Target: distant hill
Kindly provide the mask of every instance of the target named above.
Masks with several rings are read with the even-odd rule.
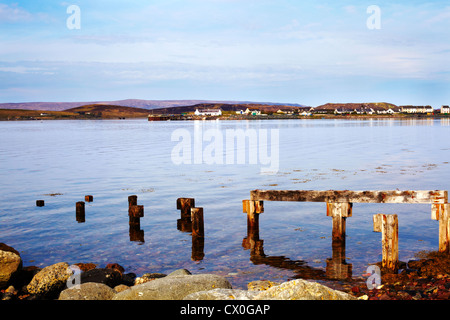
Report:
[[[130,107],[148,109],[148,110],[160,108],[167,108],[183,106],[190,106],[202,103],[212,103],[235,104],[245,104],[254,103],[256,102],[244,101],[221,101],[199,100],[152,100],[130,99],[125,100],[109,101],[74,102],[34,102],[12,103],[0,103],[0,109],[12,109],[35,110],[60,111],[87,105],[99,104],[100,105],[110,105]],[[258,104],[267,105],[283,105],[283,103],[261,102],[257,102]],[[304,106],[299,104],[286,104],[284,105],[297,106]]]
[[[96,116],[104,118],[120,118],[143,117],[147,117],[149,113],[148,109],[129,107],[120,106],[116,105],[90,104],[92,105],[87,105],[68,109],[63,111],[68,112],[76,113],[80,115],[89,115]]]

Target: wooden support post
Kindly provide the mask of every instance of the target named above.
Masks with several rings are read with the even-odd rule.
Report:
[[[129,216],[131,217],[140,218],[144,217],[144,206],[142,205],[133,205],[129,207]]]
[[[247,215],[247,227],[248,231],[255,230],[259,230],[259,214],[263,212],[264,212],[264,210],[263,201],[245,200],[242,201],[243,207],[243,212],[248,214]]]
[[[180,218],[184,220],[191,220],[191,208],[194,208],[195,206],[195,199],[193,198],[178,198],[177,201],[177,209],[181,210],[181,216]]]
[[[203,208],[191,208],[191,212],[192,230],[192,236],[195,237],[204,237],[204,225],[203,212]]]
[[[398,219],[397,215],[393,214],[376,214],[373,216],[374,232],[382,232],[382,269],[387,272],[394,273],[398,271],[399,260],[398,259]]]
[[[439,220],[439,252],[445,252],[450,253],[450,213],[449,215],[450,209],[450,204],[432,204],[432,220]]]
[[[41,207],[43,207],[45,204],[44,200],[36,200],[36,206]]]
[[[91,195],[85,195],[85,202],[92,202],[93,200],[93,196]]]
[[[81,201],[77,202],[76,203],[76,221],[80,223],[85,222],[85,202]]]
[[[346,228],[346,218],[352,216],[352,203],[341,203],[327,202],[327,216],[332,216],[332,241],[333,245],[340,245],[345,244]]]
[[[137,195],[130,195],[128,198],[129,208],[134,205],[137,205]]]

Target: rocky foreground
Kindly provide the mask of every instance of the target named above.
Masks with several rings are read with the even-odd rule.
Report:
[[[155,273],[148,273],[138,277],[132,273],[125,273],[123,267],[117,264],[109,264],[104,268],[98,268],[93,264],[81,264],[72,265],[62,262],[51,265],[42,269],[35,267],[23,267],[20,255],[14,248],[0,243],[0,299],[5,300],[167,300],[301,300],[411,299],[450,299],[450,279],[446,268],[433,275],[420,275],[416,272],[395,276],[390,280],[384,277],[383,286],[377,289],[369,290],[364,286],[347,286],[347,292],[333,289],[318,283],[299,279],[280,283],[268,281],[254,281],[248,284],[248,290],[233,289],[231,284],[225,277],[213,274],[191,274],[188,270],[180,269],[169,274]],[[433,260],[418,260],[418,269],[429,270]]]

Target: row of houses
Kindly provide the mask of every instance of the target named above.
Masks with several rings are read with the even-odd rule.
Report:
[[[450,106],[445,105],[440,108],[435,110],[432,106],[407,106],[391,107],[387,109],[383,108],[374,108],[362,105],[360,107],[354,108],[349,108],[344,106],[340,107],[334,108],[334,110],[330,109],[312,109],[311,112],[314,113],[323,113],[346,114],[370,114],[368,115],[377,114],[396,114],[400,113],[411,114],[435,114],[439,113],[444,114],[450,114]]]
[[[308,116],[312,114],[322,114],[326,113],[343,114],[366,114],[370,115],[375,114],[395,114],[399,113],[414,114],[431,114],[433,113],[450,114],[450,107],[447,105],[443,105],[440,109],[434,110],[432,106],[407,106],[391,107],[387,109],[383,108],[373,108],[362,104],[360,107],[350,108],[343,106],[332,109],[328,109],[302,108],[302,110],[298,110],[298,115]],[[222,109],[206,109],[202,110],[196,109],[195,115],[200,116],[222,116]],[[244,115],[261,115],[261,111],[257,109],[252,109],[248,108],[245,110],[239,110],[234,113]],[[280,114],[294,114],[294,110],[284,110],[280,109],[275,113]]]

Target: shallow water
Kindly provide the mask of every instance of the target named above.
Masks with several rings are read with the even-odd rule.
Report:
[[[178,268],[188,268],[192,273],[209,272],[227,276],[234,287],[243,289],[249,281],[260,279],[280,281],[297,277],[326,277],[327,259],[332,258],[331,235],[331,218],[327,217],[325,203],[264,202],[264,212],[260,216],[259,238],[263,240],[263,256],[243,247],[243,239],[247,237],[246,214],[242,212],[241,200],[249,198],[250,189],[342,190],[450,190],[450,168],[449,119],[421,120],[367,119],[362,120],[184,121],[149,122],[144,120],[0,122],[0,241],[16,248],[20,253],[25,265],[46,266],[63,260],[69,263],[92,262],[101,267],[111,262],[119,263],[129,272],[140,274],[147,272],[170,272]],[[353,204],[353,217],[347,218],[346,263],[351,265],[351,275],[355,277],[364,273],[369,263],[381,261],[381,234],[373,232],[372,215],[376,213],[394,213],[399,215],[399,258],[405,262],[421,250],[436,250],[438,246],[438,222],[431,219],[430,205],[400,204]],[[221,133],[226,146],[226,130],[238,130],[260,133],[278,131],[279,138],[269,142],[277,143],[279,160],[276,173],[262,174],[263,163],[260,157],[255,164],[250,163],[248,152],[259,152],[263,145],[259,139],[256,148],[236,149],[247,154],[245,164],[234,162],[221,164],[208,164],[208,141],[199,149],[194,145],[196,133]],[[194,197],[197,206],[204,208],[205,237],[202,260],[193,260],[191,233],[177,230],[177,219],[181,216],[175,202],[178,197]],[[173,132],[180,129],[192,137],[191,164],[175,164],[172,152],[179,142],[171,140]],[[128,195],[138,195],[138,204],[144,205],[145,214],[140,223],[140,233],[130,235],[128,219]],[[78,223],[75,218],[75,204],[89,194],[94,195],[94,201],[86,204],[85,223]],[[196,164],[194,151],[203,151],[202,164]],[[37,199],[45,200],[45,207],[34,206]]]

